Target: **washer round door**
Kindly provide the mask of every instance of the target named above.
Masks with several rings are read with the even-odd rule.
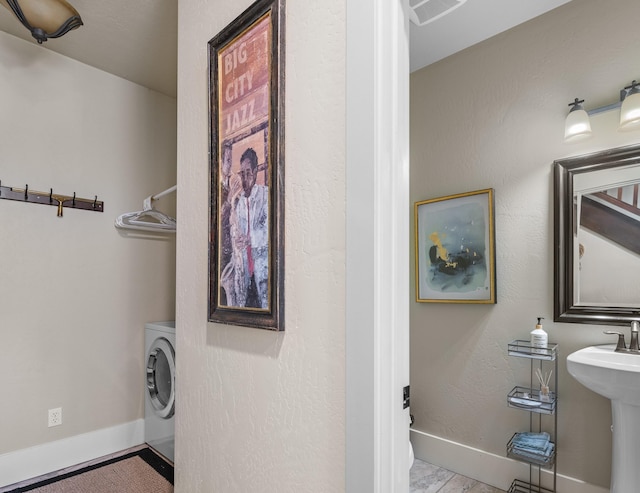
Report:
[[[160,337],[154,341],[149,350],[147,358],[147,366],[146,371],[147,381],[146,385],[152,405],[157,415],[162,418],[167,419],[171,418],[174,414],[175,402],[175,354],[172,346],[167,339]]]

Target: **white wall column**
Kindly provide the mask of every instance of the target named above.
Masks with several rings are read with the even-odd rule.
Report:
[[[350,493],[363,492],[408,492],[409,480],[408,448],[409,438],[409,411],[402,406],[402,390],[409,382],[409,175],[409,52],[406,2],[382,0],[348,0],[347,5],[347,326],[346,332],[347,382],[346,492]]]

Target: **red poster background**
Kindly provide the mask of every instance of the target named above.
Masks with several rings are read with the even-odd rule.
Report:
[[[219,141],[223,142],[229,138],[242,132],[269,118],[270,73],[271,53],[270,12],[255,23],[231,43],[218,53],[219,91],[218,97],[219,105]]]

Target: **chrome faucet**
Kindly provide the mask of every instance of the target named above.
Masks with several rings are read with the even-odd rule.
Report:
[[[605,334],[614,335],[618,335],[618,340],[615,351],[618,352],[626,352],[631,353],[640,354],[639,340],[638,340],[640,329],[640,321],[634,320],[631,323],[631,339],[629,348],[626,347],[625,337],[622,332],[614,331],[604,331]]]
[[[636,352],[640,351],[638,343],[638,338],[640,325],[640,321],[635,320],[631,322],[631,340],[629,350],[632,351],[636,351]]]

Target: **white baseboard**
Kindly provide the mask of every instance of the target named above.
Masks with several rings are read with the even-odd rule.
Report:
[[[515,478],[528,481],[529,475],[529,465],[501,456],[493,454],[416,430],[411,429],[410,437],[416,458],[501,489],[507,491]],[[558,474],[556,491],[560,491],[564,493],[609,493],[608,489],[593,485],[577,479]],[[553,485],[551,472],[543,469],[542,478],[543,486],[548,488]]]
[[[116,426],[87,433],[0,455],[0,488],[9,485],[111,454],[144,443],[144,418],[135,421]]]

